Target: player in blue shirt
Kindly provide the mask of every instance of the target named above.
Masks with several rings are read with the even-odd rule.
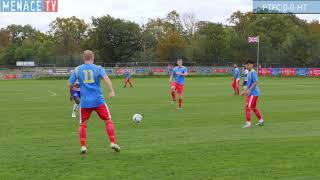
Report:
[[[259,126],[263,126],[264,125],[264,121],[262,118],[261,112],[260,111],[257,107],[258,99],[260,95],[260,92],[258,84],[258,76],[257,72],[253,69],[254,63],[253,61],[249,60],[246,63],[247,69],[248,67],[249,72],[248,76],[247,89],[242,95],[243,95],[247,96],[246,105],[246,126],[245,124],[244,128],[250,128],[251,126],[251,111],[252,109],[259,120],[257,124],[255,125]]]
[[[182,100],[184,88],[185,80],[186,75],[187,77],[187,68],[182,65],[183,64],[183,60],[182,59],[178,59],[177,62],[178,66],[174,68],[171,74],[169,82],[171,85],[171,90],[172,100],[174,104],[176,101],[176,92],[178,92],[179,96],[178,108],[181,109],[182,109]],[[173,83],[172,80],[175,79],[175,80]]]
[[[127,83],[129,83],[130,87],[134,87],[132,85],[131,78],[132,76],[129,70],[127,68],[124,73],[125,81],[124,89],[125,88],[127,87]]]
[[[247,67],[247,65],[244,65],[243,71],[244,75],[243,74],[244,80],[242,85],[244,88],[245,90],[246,88],[246,86],[248,81],[248,77],[249,71]]]
[[[234,68],[233,71],[232,86],[234,90],[234,95],[238,96],[240,93],[240,71],[237,65],[235,63],[233,67]]]
[[[100,84],[100,79],[103,79],[110,91],[110,99],[115,95],[111,81],[107,75],[104,68],[100,66],[94,65],[94,54],[91,50],[86,50],[83,54],[84,64],[79,66],[74,69],[69,80],[70,92],[71,92],[74,83],[78,80],[80,85],[81,98],[80,103],[80,126],[79,130],[81,150],[83,154],[87,153],[86,142],[86,124],[89,119],[92,112],[95,111],[99,116],[105,123],[106,131],[109,137],[112,149],[117,152],[120,152],[120,148],[115,142],[115,135],[114,128],[110,113],[107,105],[103,96],[102,90]]]
[[[81,96],[80,91],[80,86],[78,81],[76,81],[71,90],[70,95],[71,93],[70,100],[70,101],[74,101],[75,102],[73,108],[72,117],[75,118],[76,118],[76,113],[78,109],[79,109]]]

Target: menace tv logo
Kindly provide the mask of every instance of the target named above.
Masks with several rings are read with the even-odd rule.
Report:
[[[58,0],[0,0],[0,12],[58,12]]]

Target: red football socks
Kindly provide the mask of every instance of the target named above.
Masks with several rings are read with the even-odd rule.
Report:
[[[259,120],[263,119],[262,118],[261,112],[260,112],[258,108],[257,108],[253,109],[253,110]]]
[[[108,121],[105,121],[106,126],[104,127],[106,127],[106,131],[109,137],[110,143],[115,143],[115,133],[112,121],[110,120],[106,120]],[[80,143],[81,146],[86,146],[86,126],[85,124],[81,124],[79,129]]]
[[[129,82],[130,87],[132,87],[132,85],[131,80],[125,80],[125,84],[124,87],[126,87]]]
[[[85,124],[81,124],[79,128],[80,143],[81,146],[86,146],[86,125]]]
[[[250,108],[246,108],[246,119],[249,123],[251,120],[251,109]],[[254,108],[256,109],[252,109],[259,120],[263,119],[262,118],[261,112],[260,112],[258,108]]]
[[[246,108],[246,121],[249,122],[251,121],[251,109],[250,108]]]
[[[176,99],[176,92],[174,91],[171,92],[172,98],[172,99],[175,103]]]
[[[115,132],[112,120],[110,119],[111,120],[106,120],[105,123],[106,127],[105,125],[106,131],[109,137],[110,143],[115,144]]]
[[[179,98],[179,108],[182,108],[182,99]]]
[[[237,88],[235,87],[233,87],[234,91],[234,94],[237,95]]]

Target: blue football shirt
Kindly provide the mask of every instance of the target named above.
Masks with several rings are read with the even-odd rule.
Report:
[[[248,80],[248,78],[249,70],[245,69],[244,72],[244,81],[247,82]]]
[[[238,80],[239,78],[240,80],[240,72],[239,68],[234,68],[233,73],[233,77]]]
[[[105,69],[100,66],[99,66],[92,64],[84,64],[77,67],[73,70],[71,75],[69,81],[70,84],[74,84],[75,81],[78,80],[80,85],[81,100],[80,103],[81,108],[92,108],[100,106],[106,103],[103,94],[100,84],[100,79],[107,75],[106,74]]]
[[[173,69],[173,73],[172,74],[175,79],[175,82],[181,85],[184,85],[185,81],[185,76],[176,74],[179,73],[187,73],[187,68],[183,66],[181,67],[178,66]]]
[[[131,78],[131,73],[129,71],[125,71],[124,74],[125,78]]]
[[[258,83],[258,76],[256,71],[253,68],[248,74],[247,90],[248,89],[252,87],[252,86],[255,82]],[[259,84],[257,84],[255,88],[253,89],[252,90],[249,95],[258,96],[260,95],[260,91],[258,85]]]

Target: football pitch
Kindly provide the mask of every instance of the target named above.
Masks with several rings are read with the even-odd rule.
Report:
[[[66,80],[42,80],[0,81],[0,179],[130,179],[134,180],[167,179],[219,179],[224,180],[261,179],[286,179],[295,180],[320,179],[320,97],[319,92],[320,86],[319,79],[305,78],[260,78],[261,97],[258,105],[262,112],[266,126],[243,129],[245,115],[244,110],[245,98],[232,96],[231,77],[216,77],[214,78],[188,78],[185,90],[183,112],[178,111],[176,105],[171,105],[168,79],[162,78],[135,79],[134,88],[123,88],[123,79],[114,79],[113,83],[116,91],[116,97],[107,100],[116,129],[117,141],[123,151],[117,155],[110,148],[104,125],[96,114],[92,115],[87,128],[87,139],[88,155],[80,155],[78,132],[79,120],[70,118],[73,104],[69,100],[69,94]],[[141,113],[144,119],[141,124],[135,124],[131,118],[134,113]],[[256,117],[252,114],[253,125],[257,121]],[[103,93],[108,96],[106,89]]]

